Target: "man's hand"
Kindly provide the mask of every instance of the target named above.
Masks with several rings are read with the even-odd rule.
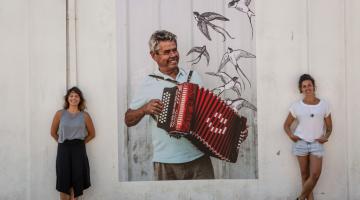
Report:
[[[153,99],[138,109],[134,110],[128,109],[126,113],[125,114],[125,122],[128,127],[134,126],[135,125],[146,115],[151,115],[151,116],[160,114],[163,108],[163,106],[162,102],[158,99]]]
[[[163,102],[162,104],[161,100],[157,99],[153,99],[148,102],[148,103],[143,106],[143,110],[145,114],[153,115],[157,115],[161,113],[163,108]]]

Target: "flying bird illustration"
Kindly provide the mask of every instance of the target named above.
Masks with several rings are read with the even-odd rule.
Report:
[[[252,34],[252,39],[253,37],[253,26],[251,18],[254,16],[255,16],[255,14],[249,7],[251,0],[233,0],[227,4],[229,8],[234,8],[239,11],[247,14],[250,23]]]
[[[223,37],[223,41],[227,40],[226,39],[225,33],[229,38],[234,39],[225,29],[210,22],[214,20],[229,21],[227,18],[219,14],[212,12],[205,12],[201,14],[200,15],[197,11],[193,12],[195,20],[197,21],[197,25],[200,30],[205,36],[208,40],[212,40],[211,39],[209,32],[208,27],[210,27],[215,31],[222,35]]]
[[[197,64],[201,59],[204,54],[205,58],[206,56],[207,66],[209,65],[210,57],[210,56],[207,50],[205,45],[201,47],[195,47],[191,48],[189,52],[186,54],[187,56],[192,53],[195,52],[195,53],[199,53],[199,55],[195,58],[192,60],[191,60],[187,62],[192,62],[192,65]]]
[[[222,71],[228,62],[231,62],[234,66],[239,76],[240,76],[242,75],[248,82],[251,88],[251,83],[243,71],[242,71],[237,62],[240,58],[255,58],[256,56],[246,51],[240,49],[234,50],[232,48],[228,47],[228,49],[223,56],[220,63],[218,70],[218,72]],[[241,72],[241,75],[240,74]]]
[[[216,72],[218,73],[210,72],[206,72],[206,74],[213,76],[219,77],[223,83],[224,84],[220,86],[215,88],[212,90],[211,91],[215,93],[217,90],[218,92],[217,96],[218,95],[219,96],[226,90],[233,90],[240,98],[242,90],[242,86],[240,82],[238,82],[238,77],[232,77],[225,72]]]
[[[245,99],[240,97],[241,98],[233,99],[226,98],[225,101],[226,104],[233,108],[234,111],[238,112],[243,108],[247,108],[252,110],[256,112],[257,111],[257,107]]]

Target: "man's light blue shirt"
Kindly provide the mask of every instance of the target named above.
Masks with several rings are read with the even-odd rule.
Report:
[[[180,138],[170,137],[168,133],[164,130],[157,127],[157,123],[151,116],[150,118],[147,114],[146,118],[147,118],[152,136],[153,150],[153,162],[170,163],[184,163],[189,162],[196,159],[200,157],[204,154],[187,139],[183,137]],[[148,76],[147,76],[141,85],[140,89],[135,97],[130,104],[129,108],[134,110],[139,108],[148,102],[153,99],[159,99],[161,100],[164,87],[172,87],[176,86],[175,84],[170,82]],[[188,78],[189,71],[179,68],[179,72],[177,75],[175,80],[181,83],[186,82]],[[201,77],[195,72],[193,72],[190,82],[202,85]],[[157,69],[153,74],[155,75],[174,80],[173,78],[161,72]]]

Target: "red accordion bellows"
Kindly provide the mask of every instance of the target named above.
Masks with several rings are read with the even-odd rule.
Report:
[[[189,139],[192,143],[205,153],[211,156],[230,162],[236,162],[239,151],[239,145],[247,138],[246,125],[246,118],[238,116],[235,111],[218,97],[208,90],[191,83],[184,83],[172,88],[165,88],[163,93],[162,100],[164,104],[164,108],[158,119],[158,127],[166,130],[170,135],[177,136],[184,136]]]

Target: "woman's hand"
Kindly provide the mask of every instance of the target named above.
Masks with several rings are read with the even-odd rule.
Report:
[[[289,134],[289,138],[294,142],[296,142],[301,139],[302,138],[300,138],[297,136],[293,134]]]
[[[328,141],[328,138],[324,136],[322,136],[319,138],[315,140],[322,144]]]

